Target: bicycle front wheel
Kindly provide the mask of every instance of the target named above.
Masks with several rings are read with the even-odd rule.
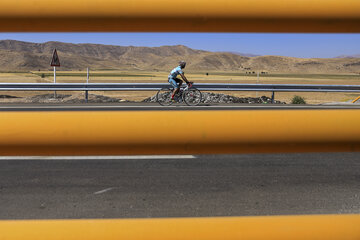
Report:
[[[172,90],[168,88],[163,88],[157,92],[156,96],[156,100],[160,105],[164,106],[168,106],[172,104],[171,98],[172,94]]]
[[[183,95],[183,99],[186,104],[190,106],[195,106],[200,104],[202,99],[202,95],[200,91],[198,89],[194,88],[191,88],[185,91],[184,91]]]

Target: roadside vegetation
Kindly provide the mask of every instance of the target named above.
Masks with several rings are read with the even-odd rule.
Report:
[[[296,95],[292,98],[291,103],[292,104],[306,104],[306,102],[304,98],[300,96]]]

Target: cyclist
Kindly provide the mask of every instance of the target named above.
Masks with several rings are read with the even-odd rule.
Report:
[[[188,84],[189,88],[191,88],[192,84],[192,83],[188,81],[184,74],[183,70],[186,66],[186,62],[184,61],[180,61],[179,64],[179,66],[173,69],[168,77],[168,81],[174,88],[171,98],[172,101],[176,101],[174,99],[175,94],[177,94],[178,93],[183,82],[183,81],[176,77],[179,75],[180,75],[183,80]]]

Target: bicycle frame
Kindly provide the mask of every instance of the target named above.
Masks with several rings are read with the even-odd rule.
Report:
[[[183,84],[185,85],[181,85],[178,93],[176,93],[175,97],[175,101],[179,103],[185,102],[188,105],[198,105],[201,101],[201,92],[195,88],[190,88],[188,84]],[[184,97],[189,89],[194,89],[194,91],[198,91],[200,95],[200,99],[197,103],[193,104],[187,102]],[[164,90],[167,91],[165,92],[170,91],[167,96],[170,98],[171,95],[175,89],[175,88],[171,86],[170,88],[164,88],[158,91],[156,95],[157,103],[158,101],[160,105],[169,105],[173,104],[171,102],[162,104],[163,101],[161,100],[158,99],[163,99],[163,97],[158,98],[160,97],[159,93]]]
[[[186,84],[182,84],[180,87],[180,91],[185,91],[189,89],[189,85],[185,83]],[[173,87],[170,88],[171,92],[172,91],[176,89]]]

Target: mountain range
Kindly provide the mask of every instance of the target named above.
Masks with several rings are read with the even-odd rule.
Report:
[[[342,55],[335,57],[338,58],[360,58],[360,54],[355,54],[351,55]]]
[[[51,70],[50,63],[53,51],[56,47],[61,64],[60,70],[83,70],[88,67],[94,70],[100,70],[111,69],[131,71],[137,70],[150,71],[167,71],[176,66],[179,60],[184,60],[188,62],[187,71],[235,71],[239,72],[256,71],[263,71],[271,73],[360,73],[360,58],[300,58],[277,56],[243,56],[239,53],[225,52],[214,52],[192,49],[182,45],[154,47],[147,47],[121,46],[94,44],[77,44],[57,42],[34,43],[11,40],[0,40],[0,71],[24,71]]]

